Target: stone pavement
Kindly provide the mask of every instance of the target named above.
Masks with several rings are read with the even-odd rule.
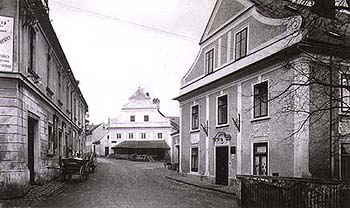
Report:
[[[43,185],[32,185],[29,191],[24,197],[4,200],[0,200],[0,208],[15,207],[33,207],[35,206],[42,201],[46,200],[48,196],[59,193],[62,189],[64,187],[64,183],[59,181],[55,180],[50,182]]]
[[[235,195],[235,191],[233,187],[231,186],[225,186],[212,184],[198,178],[192,177],[185,174],[179,173],[172,171],[170,173],[169,171],[165,177],[172,180],[183,183],[206,189],[223,193],[228,194]]]

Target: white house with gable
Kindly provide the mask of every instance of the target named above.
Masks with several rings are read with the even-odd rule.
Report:
[[[142,88],[138,88],[138,90],[129,98],[127,103],[122,108],[122,110],[118,117],[111,119],[109,125],[109,147],[117,154],[135,154],[152,155],[156,159],[162,160],[170,156],[172,151],[170,148],[172,146],[171,142],[172,142],[170,134],[172,130],[171,119],[173,118],[164,116],[159,109],[160,100],[156,98],[152,99],[149,95],[149,93],[145,93]]]

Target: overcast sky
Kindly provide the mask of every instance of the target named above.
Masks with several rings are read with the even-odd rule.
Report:
[[[107,122],[108,118],[116,117],[127,100],[140,86],[153,97],[159,98],[161,111],[167,116],[179,116],[178,102],[171,100],[179,94],[180,81],[193,62],[199,50],[198,43],[216,0],[50,0],[50,18],[76,78],[80,81],[80,87],[88,104],[91,123]]]

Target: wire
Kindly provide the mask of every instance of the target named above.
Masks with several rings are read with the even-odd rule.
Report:
[[[150,30],[164,34],[170,36],[183,39],[184,40],[190,41],[194,41],[198,42],[199,40],[195,38],[188,36],[161,29],[156,28],[141,24],[122,19],[104,14],[90,10],[85,9],[78,7],[73,6],[59,2],[55,1],[50,1],[52,2],[59,5],[64,6],[64,7],[80,11],[81,12],[98,16],[120,22],[138,27],[146,30]]]

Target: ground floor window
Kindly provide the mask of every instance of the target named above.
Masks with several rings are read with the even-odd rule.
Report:
[[[194,172],[198,172],[198,147],[192,147],[191,150],[191,171]]]
[[[255,143],[253,146],[253,174],[256,175],[268,175],[268,160],[267,156],[268,150],[268,146],[266,142],[264,143]]]
[[[341,178],[344,180],[349,180],[350,178],[350,143],[345,143],[341,145]]]

